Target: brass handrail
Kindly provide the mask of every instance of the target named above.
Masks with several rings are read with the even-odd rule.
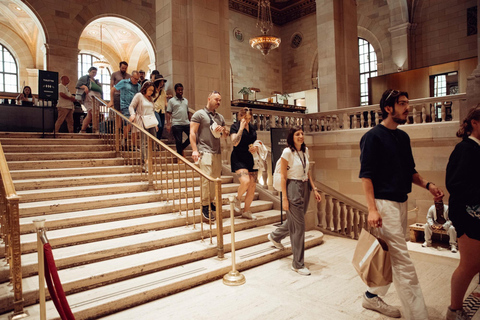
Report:
[[[149,188],[159,188],[161,192],[161,197],[163,200],[163,190],[173,189],[177,188],[179,194],[171,196],[174,210],[178,206],[179,214],[184,207],[186,213],[186,225],[188,226],[189,217],[188,213],[189,207],[188,199],[192,193],[195,198],[195,188],[194,183],[196,174],[200,180],[205,179],[210,183],[214,183],[215,189],[216,224],[217,242],[217,257],[224,258],[223,233],[222,200],[221,179],[216,179],[206,174],[195,165],[151,134],[144,128],[131,121],[120,112],[112,108],[104,109],[108,106],[104,100],[94,96],[95,100],[101,104],[98,108],[96,103],[94,103],[92,123],[93,130],[101,135],[106,143],[112,145],[118,155],[123,152],[126,153],[125,164],[130,164],[134,167],[134,171],[143,167],[139,172],[145,171],[148,181]],[[123,139],[120,135],[120,122],[127,123],[134,127],[140,133],[140,148],[142,149],[141,158],[138,153],[122,149],[121,142]],[[104,131],[109,132],[105,134],[100,133],[100,121],[105,114],[112,112],[114,116],[114,124],[104,122]],[[158,175],[157,168],[163,164],[171,167],[171,183],[169,183],[168,174],[168,169],[164,176],[162,169]],[[195,206],[195,200],[192,201],[193,219],[193,228],[196,229]],[[145,143],[144,138],[147,138],[147,153],[146,158],[148,166],[141,163],[146,159],[143,150]],[[132,134],[131,149],[138,148],[136,145],[137,139],[136,135]],[[212,243],[212,227],[211,220],[209,220],[210,234],[210,243]],[[190,182],[186,168],[190,168],[192,172]],[[174,158],[178,166],[178,170],[174,171]],[[200,198],[202,198],[203,188],[202,182],[200,188]],[[157,182],[165,180],[166,185],[159,185]],[[200,224],[203,241],[203,222]],[[187,191],[191,183],[191,192]],[[180,167],[183,166],[183,177]],[[212,199],[213,195],[209,193],[209,198]],[[128,134],[126,137],[128,145]],[[99,110],[103,107],[103,111]],[[168,199],[168,193],[166,199]]]
[[[21,262],[21,248],[20,237],[19,214],[19,197],[16,192],[6,160],[2,145],[0,144],[0,203],[1,225],[1,236],[5,246],[5,257],[7,262],[10,267],[10,277],[13,288],[14,298],[14,306],[13,317],[21,317],[26,314],[23,309],[22,275]]]

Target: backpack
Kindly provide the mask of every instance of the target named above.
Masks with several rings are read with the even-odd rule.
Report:
[[[280,192],[282,192],[281,183],[281,178],[282,180],[281,173],[281,169],[280,171],[281,163],[281,159],[283,158],[279,158],[276,163],[275,170],[273,176],[273,185],[274,189]]]

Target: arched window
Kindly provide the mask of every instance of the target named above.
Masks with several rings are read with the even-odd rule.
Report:
[[[19,92],[18,87],[18,69],[17,64],[13,56],[7,48],[0,44],[0,92]]]
[[[96,78],[99,79],[100,83],[102,86],[103,93],[103,97],[106,101],[110,99],[110,87],[111,71],[107,68],[102,68],[97,70],[97,74]],[[84,75],[88,74],[88,69],[93,66],[93,62],[100,59],[90,54],[78,54],[78,76],[79,78]]]
[[[369,42],[362,38],[358,38],[359,48],[359,55],[360,77],[360,105],[368,105],[369,101],[368,96],[368,78],[377,76],[377,57],[373,47]]]

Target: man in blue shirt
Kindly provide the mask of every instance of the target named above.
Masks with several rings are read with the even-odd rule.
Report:
[[[140,76],[138,71],[134,70],[132,73],[130,78],[119,81],[116,85],[112,87],[110,101],[107,106],[111,108],[114,104],[114,96],[116,92],[120,91],[120,109],[123,115],[128,118],[130,117],[129,108],[131,102],[136,93],[140,92],[141,86],[139,82]],[[128,133],[132,126],[128,123],[123,129],[124,139],[127,139]],[[132,137],[133,141],[136,140]]]

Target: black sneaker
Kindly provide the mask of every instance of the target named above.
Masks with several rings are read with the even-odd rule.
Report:
[[[212,202],[210,206],[211,206],[211,210],[213,212],[211,213],[216,212],[216,207],[214,203]]]
[[[208,205],[206,206],[202,206],[202,215],[204,219],[208,221],[209,220],[214,221],[215,219],[215,214],[212,210],[211,216],[210,217],[209,209]]]

